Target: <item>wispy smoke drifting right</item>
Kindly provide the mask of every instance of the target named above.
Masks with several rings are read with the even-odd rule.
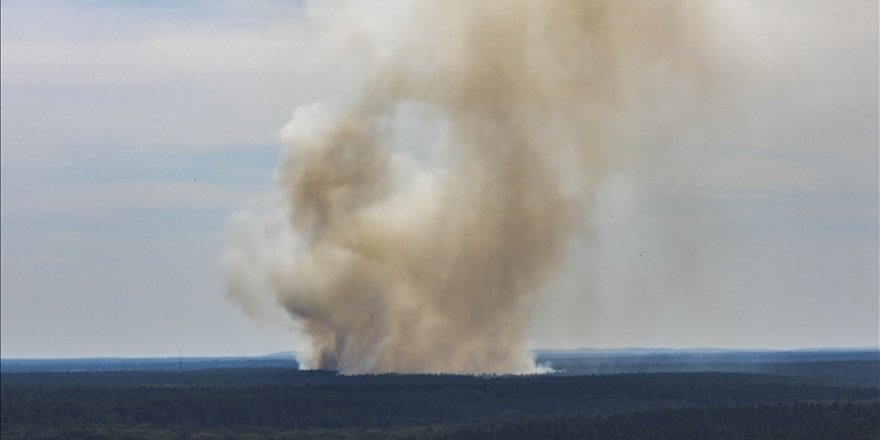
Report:
[[[524,346],[530,309],[540,289],[565,259],[567,242],[579,231],[597,182],[720,101],[736,76],[717,5],[706,1],[605,0],[541,1],[458,1],[389,2],[379,13],[348,2],[321,11],[333,32],[348,33],[370,61],[357,95],[343,105],[314,104],[300,107],[282,133],[286,147],[277,170],[279,203],[238,226],[247,231],[233,239],[225,256],[228,294],[246,306],[255,294],[275,297],[313,341],[309,366],[350,372],[529,372],[535,367]],[[444,129],[436,159],[427,166],[407,157],[408,146],[393,144],[394,118],[404,105],[417,107],[419,116]]]

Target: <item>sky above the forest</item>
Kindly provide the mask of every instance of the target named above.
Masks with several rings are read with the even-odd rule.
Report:
[[[232,217],[259,202],[273,186],[273,173],[280,149],[279,131],[299,106],[349,94],[360,68],[322,32],[319,9],[297,1],[220,2],[2,1],[0,31],[0,167],[2,211],[0,218],[0,357],[251,355],[306,348],[307,340],[281,309],[255,322],[225,297],[219,261]],[[532,347],[698,347],[771,348],[877,346],[880,341],[878,221],[878,5],[875,0],[816,1],[746,1],[739,19],[755,68],[731,112],[723,118],[680,133],[662,153],[608,177],[597,192],[594,228],[535,306],[530,335]],[[394,140],[415,157],[431,156],[420,149],[432,133],[402,115]],[[586,301],[580,288],[589,278],[594,291]]]

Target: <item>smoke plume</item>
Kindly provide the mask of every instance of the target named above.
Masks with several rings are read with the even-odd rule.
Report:
[[[598,182],[645,150],[670,138],[679,126],[710,110],[728,92],[733,65],[718,5],[706,1],[520,0],[428,0],[415,2],[390,2],[372,11],[357,3],[340,3],[319,12],[331,33],[348,42],[366,62],[354,95],[344,102],[302,105],[281,132],[285,147],[277,171],[278,195],[266,210],[244,216],[224,258],[228,294],[253,314],[264,297],[280,304],[310,338],[313,350],[305,366],[352,373],[397,372],[513,373],[534,371],[534,362],[525,349],[530,310],[542,287],[562,264],[573,235],[581,233]],[[398,145],[395,134],[402,111],[440,128],[424,145]],[[433,148],[432,160],[416,160],[411,151]]]

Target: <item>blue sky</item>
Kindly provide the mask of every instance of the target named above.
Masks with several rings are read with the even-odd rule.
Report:
[[[347,94],[358,66],[326,39],[301,2],[79,2],[3,1],[0,51],[2,96],[0,253],[2,268],[0,347],[2,357],[33,357],[256,354],[304,347],[305,342],[282,313],[254,322],[224,297],[219,262],[229,219],[268,193],[279,148],[278,132],[298,106]],[[787,347],[877,345],[880,331],[878,294],[878,14],[876,1],[850,0],[837,2],[778,0],[747,3],[742,21],[756,70],[728,118],[695,127],[658,155],[611,177],[598,192],[593,238],[585,239],[536,312],[532,344],[544,347],[599,346],[668,346]],[[402,136],[418,145],[419,129],[403,126]],[[586,300],[576,287],[588,279],[596,291]]]

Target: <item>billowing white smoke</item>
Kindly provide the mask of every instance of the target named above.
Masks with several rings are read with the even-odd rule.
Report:
[[[361,20],[357,4],[341,3],[323,16],[339,31],[351,31],[370,62],[354,97],[343,105],[313,104],[300,107],[281,133],[286,147],[276,173],[280,194],[276,204],[242,222],[224,257],[228,294],[246,307],[262,294],[274,297],[312,340],[312,353],[305,366],[349,372],[529,372],[535,368],[524,347],[529,312],[538,291],[564,260],[567,242],[580,230],[597,182],[645,148],[658,143],[728,93],[732,69],[717,7],[706,1],[669,0],[557,0],[426,0],[383,4],[382,12]],[[393,144],[396,115],[406,106],[417,106],[419,116],[444,129],[436,159],[426,165],[407,157],[414,147]]]

